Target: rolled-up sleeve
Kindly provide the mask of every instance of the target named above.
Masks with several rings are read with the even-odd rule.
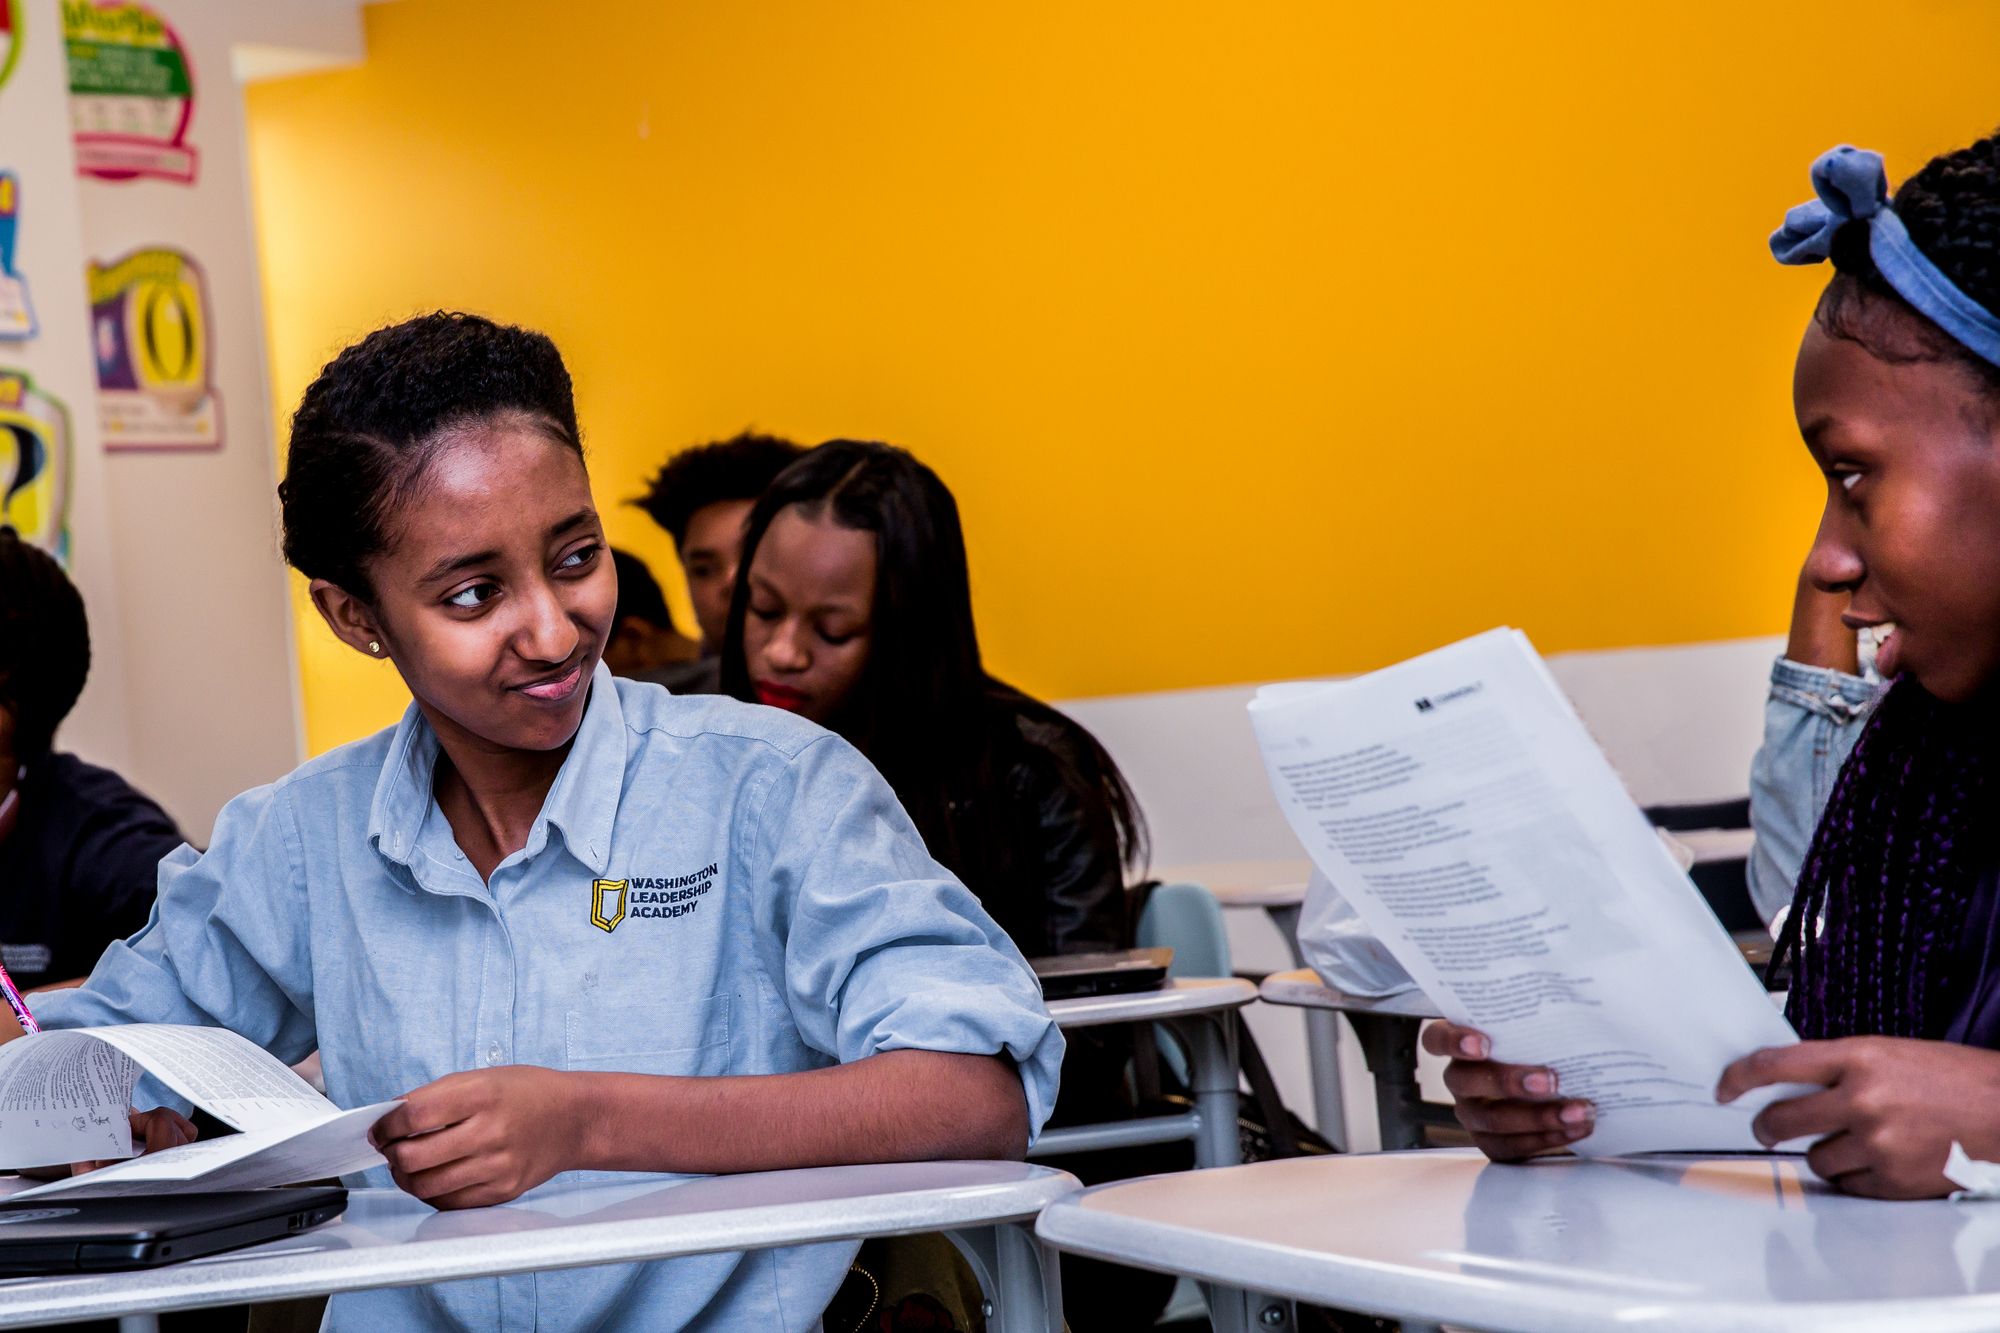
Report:
[[[236,798],[220,813],[209,852],[198,854],[184,844],[160,864],[157,896],[145,925],[129,939],[111,944],[81,987],[37,995],[36,1015],[46,1028],[74,1028],[138,1022],[193,1024],[231,1028],[290,1064],[304,1058],[315,1046],[310,1010],[310,926],[301,876],[298,838],[281,789],[266,786]]]
[[[770,943],[792,1018],[807,1043],[845,1063],[897,1048],[1008,1056],[1020,1069],[1032,1135],[1038,1135],[1054,1104],[1064,1043],[1024,958],[965,886],[927,854],[921,837],[885,781],[851,745],[829,734],[804,746],[772,780],[761,804],[751,864],[766,866],[757,895],[758,934]]]
[[[1830,669],[1805,665],[1780,657],[1773,666],[1761,745],[1753,760],[1750,778],[1750,818],[1755,837],[1747,869],[1753,904],[1767,923],[1790,904],[1807,849],[1836,779],[1858,739],[1879,688],[1864,679]]]

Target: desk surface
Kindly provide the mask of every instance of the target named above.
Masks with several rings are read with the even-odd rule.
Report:
[[[1753,849],[1755,840],[1753,831],[1747,828],[1682,831],[1671,835],[1689,848],[1693,852],[1695,864],[1729,860],[1741,860],[1747,858]]]
[[[1318,1303],[1485,1329],[1580,1333],[1608,1328],[1747,1330],[1991,1329],[2000,1326],[2000,1204],[1880,1203],[1838,1195],[1810,1180],[1799,1159],[1662,1157],[1618,1162],[1552,1158],[1518,1166],[1493,1166],[1468,1149],[1293,1160],[1143,1179],[1093,1189],[1052,1205],[1038,1224],[1039,1235],[1062,1249]]]
[[[423,1283],[434,1281],[1023,1221],[1078,1187],[1073,1176],[1022,1163],[967,1161],[841,1167],[705,1178],[651,1178],[540,1189],[510,1205],[442,1214],[397,1190],[354,1190],[343,1219],[300,1237],[171,1267],[126,1273],[0,1281],[0,1327]]]
[[[1210,889],[1225,906],[1295,905],[1303,901],[1305,884],[1312,871],[1311,861],[1301,858],[1288,859],[1187,863],[1155,867],[1150,871],[1153,877],[1164,883],[1192,882]]]
[[[1269,1003],[1287,1006],[1423,1018],[1436,1018],[1442,1015],[1423,992],[1413,989],[1382,997],[1356,996],[1328,987],[1312,969],[1297,969],[1268,975],[1260,987],[1260,998]]]
[[[1356,996],[1326,985],[1312,969],[1302,968],[1268,975],[1260,987],[1259,997],[1266,1002],[1278,1005],[1354,1013],[1391,1015],[1429,1019],[1443,1016],[1423,992],[1411,989],[1383,997]],[[1766,932],[1756,930],[1733,933],[1732,939],[1748,966],[1761,970],[1770,958],[1772,941]],[[1775,1003],[1783,1004],[1782,993],[1772,996]]]
[[[1169,981],[1166,986],[1158,990],[1075,998],[1048,1002],[1048,1011],[1061,1028],[1067,1029],[1112,1023],[1156,1020],[1238,1008],[1256,999],[1259,991],[1249,981],[1233,978],[1194,978]]]

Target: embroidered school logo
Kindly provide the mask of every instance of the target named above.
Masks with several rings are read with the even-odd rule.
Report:
[[[597,879],[592,884],[591,923],[607,933],[612,932],[626,917],[629,881]]]
[[[592,882],[591,922],[609,934],[625,919],[667,921],[675,920],[695,913],[717,881],[719,863],[711,863],[693,872],[669,876],[638,876],[617,880],[598,879]]]

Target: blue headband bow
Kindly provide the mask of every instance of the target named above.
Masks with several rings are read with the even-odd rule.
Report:
[[[1783,226],[1770,235],[1773,257],[1783,264],[1812,264],[1829,258],[1835,232],[1850,219],[1868,222],[1870,255],[1885,280],[1902,297],[1973,354],[2000,367],[2000,318],[1963,293],[1915,246],[1889,201],[1883,160],[1879,154],[1843,144],[1819,156],[1810,175],[1818,198],[1788,210]]]

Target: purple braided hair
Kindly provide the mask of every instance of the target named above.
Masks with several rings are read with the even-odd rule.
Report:
[[[1837,781],[1808,851],[1790,912],[1769,964],[1774,976],[1791,962],[1788,1016],[1803,1038],[1879,1035],[1931,1038],[1941,1037],[1978,979],[1953,962],[1980,873],[1993,864],[2000,814],[1992,805],[1994,715],[1984,706],[1943,704],[1905,677],[1882,698]]]

